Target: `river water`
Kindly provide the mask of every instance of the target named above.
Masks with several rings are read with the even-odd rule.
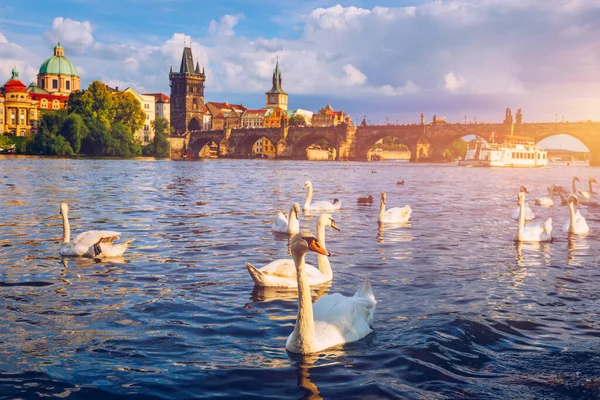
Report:
[[[544,208],[533,205],[533,197],[545,195],[548,183],[570,186],[572,176],[600,178],[600,168],[564,166],[532,170],[514,169],[493,170],[432,164],[226,160],[187,162],[144,160],[83,160],[0,157],[0,398],[34,398],[48,395],[66,398],[317,398],[499,399],[600,398],[600,208],[581,207],[592,231],[587,237],[569,237],[560,229],[569,216],[566,206]],[[259,266],[288,255],[288,239],[273,235],[269,229],[276,212],[304,199],[303,183],[309,178],[314,184],[314,200],[342,199],[343,210],[333,213],[341,232],[327,230],[327,244],[334,273],[333,283],[314,292],[315,297],[336,292],[351,295],[369,275],[378,301],[372,334],[361,340],[308,358],[287,353],[284,347],[297,313],[296,292],[256,290],[243,264],[247,261]],[[69,202],[72,235],[88,229],[112,229],[135,241],[123,259],[96,261],[84,259],[61,260],[58,253],[62,230],[59,202]],[[514,245],[516,222],[510,218],[521,183],[529,187],[532,207],[538,218],[554,217],[553,243]],[[387,207],[409,204],[413,210],[411,223],[405,226],[377,228],[379,192],[387,191]],[[371,194],[377,199],[373,206],[358,206],[355,198]],[[316,216],[301,215],[301,225],[315,231]]]

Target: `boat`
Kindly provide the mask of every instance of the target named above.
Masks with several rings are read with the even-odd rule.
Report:
[[[12,145],[6,148],[1,148],[0,146],[0,154],[14,154],[15,152],[16,147],[15,144],[12,144]]]
[[[489,142],[476,141],[468,144],[467,150],[464,158],[457,163],[461,166],[488,167],[524,167],[531,168],[548,166],[548,161],[547,152],[536,147],[533,138],[521,136],[505,135],[497,135],[491,134]]]

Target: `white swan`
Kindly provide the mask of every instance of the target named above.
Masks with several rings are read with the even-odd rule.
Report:
[[[286,349],[292,353],[311,354],[338,345],[359,340],[372,332],[373,316],[377,302],[372,291],[369,278],[366,278],[361,288],[350,298],[337,293],[322,297],[313,304],[311,300],[311,292],[308,280],[305,274],[305,254],[309,251],[313,251],[323,255],[329,255],[316,238],[306,231],[292,237],[291,250],[297,272],[298,302],[298,311],[296,323],[293,331],[286,340]]]
[[[584,191],[580,189],[577,190],[577,192],[573,192],[582,197],[582,201],[587,202],[592,198],[592,196],[596,194],[593,190],[592,184],[598,182],[593,178],[588,179],[589,191]]]
[[[325,201],[320,201],[311,203],[313,192],[312,182],[309,180],[304,183],[304,189],[308,189],[308,190],[303,207],[304,210],[321,211],[333,211],[341,209],[341,202],[335,198],[333,202]]]
[[[557,186],[553,184],[547,188],[549,195],[538,198],[535,199],[535,203],[542,206],[549,207],[553,206],[554,204],[555,188]]]
[[[117,257],[122,256],[129,246],[134,240],[129,240],[117,245],[113,245],[114,240],[119,239],[120,233],[112,231],[104,231],[94,230],[81,233],[71,242],[70,239],[70,226],[68,220],[68,205],[61,202],[60,211],[63,221],[63,240],[59,250],[60,256],[102,258],[107,257]]]
[[[247,269],[256,286],[268,287],[297,288],[297,283],[296,268],[292,259],[278,259],[259,269],[255,268],[251,263],[246,263]],[[305,270],[306,278],[310,285],[317,285],[332,281],[332,271],[329,260],[326,256],[318,255],[318,269],[311,265],[307,264]],[[321,214],[317,220],[317,234],[319,242],[324,249],[325,247],[325,227],[329,226],[339,231],[340,230],[330,214]]]
[[[577,196],[572,194],[568,197],[568,202],[570,217],[569,221],[563,226],[563,231],[573,234],[584,235],[589,233],[589,227],[585,219],[581,214],[579,210],[575,211],[575,205],[580,206]]]
[[[409,221],[412,211],[409,205],[402,207],[394,207],[386,210],[386,193],[382,191],[381,195],[380,206],[380,210],[378,218],[378,223],[404,223]]]
[[[295,234],[299,233],[299,224],[298,215],[300,208],[298,203],[294,203],[290,209],[287,217],[280,211],[277,216],[271,228],[272,232],[278,232],[282,233]]]
[[[535,215],[529,205],[528,202],[525,202],[525,221],[530,221],[535,219]],[[521,207],[517,207],[513,210],[511,215],[512,219],[517,220],[519,219],[520,211]]]
[[[520,211],[519,216],[517,233],[514,240],[521,242],[534,242],[551,241],[552,222],[552,218],[548,218],[546,222],[532,223],[525,225],[525,193],[528,193],[527,188],[523,186],[520,189],[518,196],[518,200]]]

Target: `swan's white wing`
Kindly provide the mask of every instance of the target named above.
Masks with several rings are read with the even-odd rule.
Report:
[[[296,280],[296,268],[293,259],[278,259],[268,264],[264,267],[258,270],[262,273],[274,277],[284,278],[288,278]],[[305,274],[309,279],[318,276],[322,276],[321,272],[316,268],[309,264],[305,264]]]
[[[325,201],[317,201],[319,202],[314,202],[310,203],[309,210],[324,210],[322,211],[329,210],[337,210],[341,208],[341,202],[336,202],[336,204],[331,203],[333,202]]]
[[[281,232],[287,232],[288,228],[288,220],[286,216],[280,211],[277,215],[277,216],[271,227],[272,231]]]
[[[525,202],[525,220],[528,221],[535,219],[535,216],[532,210],[527,202]],[[518,206],[514,209],[513,210],[512,215],[512,219],[517,220],[518,221],[520,208]]]
[[[375,303],[364,297],[347,297],[337,293],[320,298],[317,302],[313,304],[313,312],[315,323],[315,334],[319,349],[323,349],[344,343],[356,341],[364,337],[372,332],[371,326]]]
[[[83,232],[76,237],[72,242],[74,246],[90,247],[97,243],[102,239],[110,239],[106,241],[112,242],[120,237],[120,232],[111,231],[107,231],[93,230],[89,231]]]
[[[384,218],[384,222],[407,222],[410,218],[412,210],[408,205],[403,207],[394,207],[389,209],[385,211]]]

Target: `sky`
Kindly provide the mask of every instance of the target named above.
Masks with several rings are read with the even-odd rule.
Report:
[[[329,103],[337,110],[344,109],[358,123],[365,117],[372,123],[419,123],[421,111],[429,122],[434,114],[451,122],[478,121],[502,122],[506,108],[523,110],[523,122],[600,120],[600,4],[599,0],[336,0],[211,0],[2,0],[0,7],[0,81],[7,80],[16,64],[26,85],[34,80],[40,65],[51,54],[58,39],[65,48],[66,55],[77,67],[85,88],[95,79],[120,88],[132,87],[140,93],[161,92],[170,95],[168,75],[170,66],[178,70],[185,41],[206,72],[205,101],[224,101],[242,103],[251,108],[263,108],[275,63],[279,59],[290,107],[316,111]],[[552,147],[583,149],[577,140],[556,136],[543,144]]]

